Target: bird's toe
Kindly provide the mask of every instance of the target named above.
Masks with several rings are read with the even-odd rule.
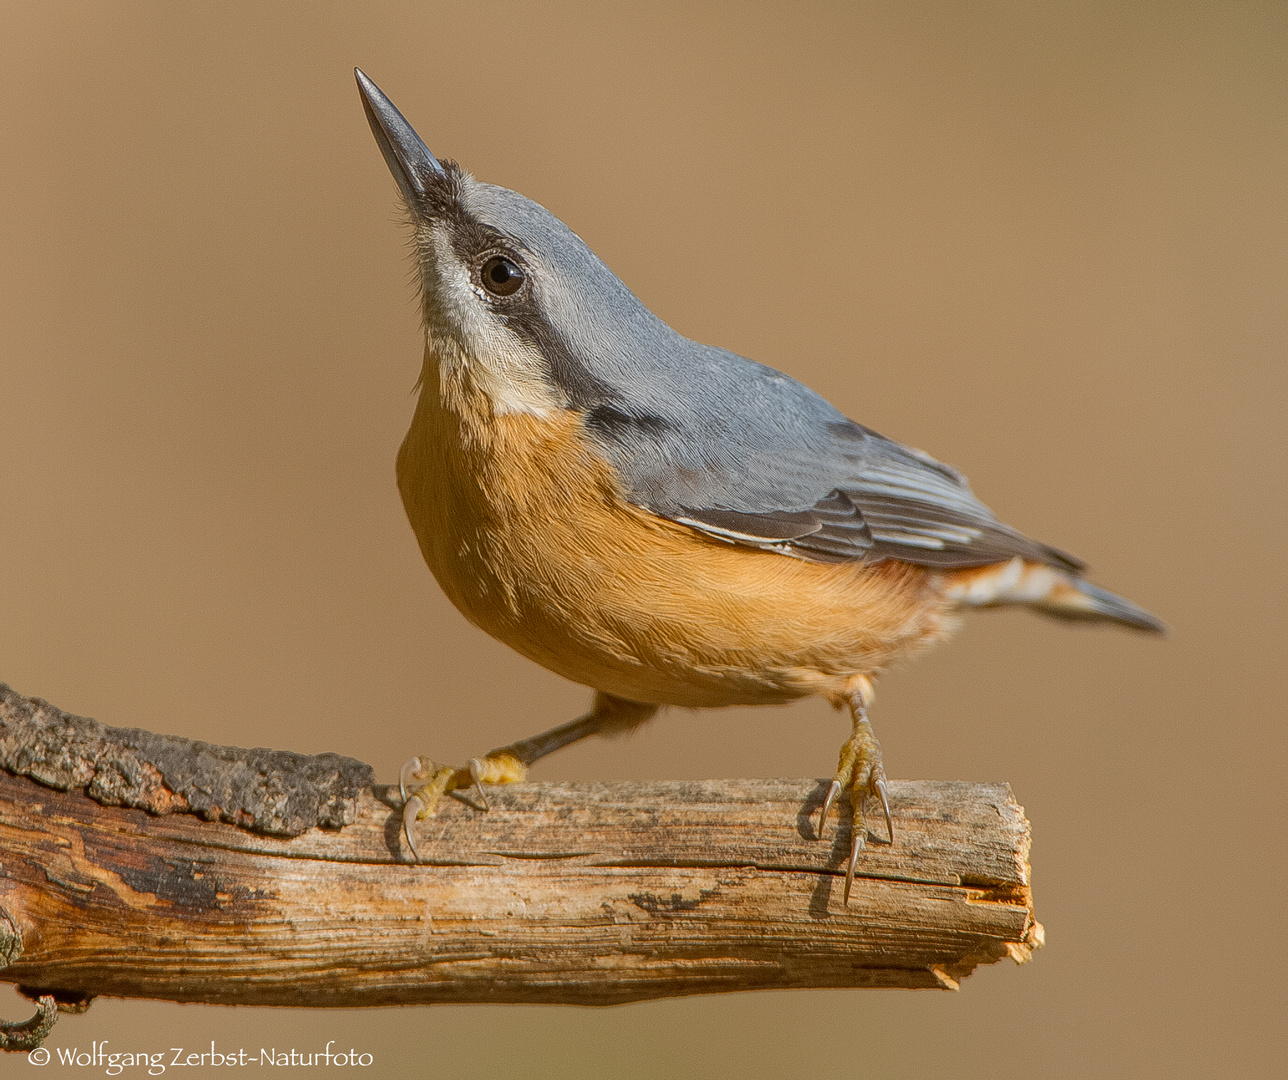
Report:
[[[403,828],[405,839],[415,861],[421,861],[414,839],[415,822],[434,816],[444,795],[472,787],[477,791],[482,810],[486,811],[489,807],[482,785],[520,782],[526,778],[527,766],[510,753],[498,752],[481,758],[473,758],[462,768],[437,763],[426,757],[415,757],[406,762],[400,770],[399,786],[403,804]]]

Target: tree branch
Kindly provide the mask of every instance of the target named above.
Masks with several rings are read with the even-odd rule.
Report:
[[[849,829],[832,824],[824,843],[814,837],[825,781],[797,780],[520,784],[490,791],[490,813],[450,799],[420,831],[421,864],[411,864],[401,838],[396,792],[370,785],[370,768],[347,758],[239,750],[99,725],[0,688],[0,977],[69,1007],[96,994],[231,1004],[346,1006],[479,1001],[605,1004],[659,997],[772,987],[953,987],[976,966],[1008,956],[1022,963],[1041,940],[1028,887],[1029,826],[1006,784],[895,782],[890,785],[896,844],[868,842],[848,908],[840,902]]]

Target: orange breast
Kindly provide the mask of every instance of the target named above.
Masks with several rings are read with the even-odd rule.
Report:
[[[449,598],[470,621],[524,655],[571,680],[632,700],[689,706],[769,703],[817,693],[838,695],[851,676],[874,674],[901,656],[942,635],[948,627],[939,576],[906,564],[822,564],[722,543],[626,503],[615,474],[584,436],[576,413],[495,415],[463,374],[441,379],[428,357],[420,403],[397,460],[400,492],[426,561]]]

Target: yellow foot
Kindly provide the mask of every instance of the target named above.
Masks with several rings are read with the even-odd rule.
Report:
[[[818,838],[822,838],[827,815],[834,800],[843,788],[848,791],[852,812],[852,842],[845,883],[844,902],[848,903],[858,858],[866,845],[867,827],[863,806],[870,795],[879,798],[884,813],[889,843],[893,843],[893,831],[886,782],[879,745],[865,714],[856,715],[854,733],[842,748],[836,777],[833,781],[823,804],[819,819]]]
[[[527,766],[510,753],[498,752],[484,757],[471,759],[465,768],[440,765],[426,758],[416,757],[405,763],[400,772],[400,790],[403,800],[403,827],[406,840],[414,858],[420,861],[413,834],[414,822],[433,816],[442,797],[449,792],[474,787],[485,810],[489,807],[482,785],[522,782],[527,777]]]

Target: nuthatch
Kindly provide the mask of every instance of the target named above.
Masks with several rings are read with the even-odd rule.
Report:
[[[454,768],[416,758],[403,767],[404,825],[414,855],[413,827],[450,790],[522,780],[532,762],[583,737],[627,732],[665,706],[704,707],[778,703],[817,694],[852,715],[853,727],[820,814],[819,837],[835,796],[847,791],[853,817],[846,897],[867,835],[864,802],[879,799],[889,840],[893,835],[881,753],[867,716],[874,677],[893,662],[947,635],[964,608],[1017,604],[1065,619],[1106,620],[1153,632],[1163,629],[1156,617],[1084,579],[1082,563],[1001,523],[974,495],[958,471],[853,422],[807,387],[774,369],[683,337],[651,313],[565,223],[520,194],[476,180],[451,161],[438,161],[375,83],[356,72],[369,125],[401,191],[414,228],[427,340],[419,401],[397,461],[398,488],[425,559],[450,601],[474,624],[544,667],[596,691],[587,715]]]

